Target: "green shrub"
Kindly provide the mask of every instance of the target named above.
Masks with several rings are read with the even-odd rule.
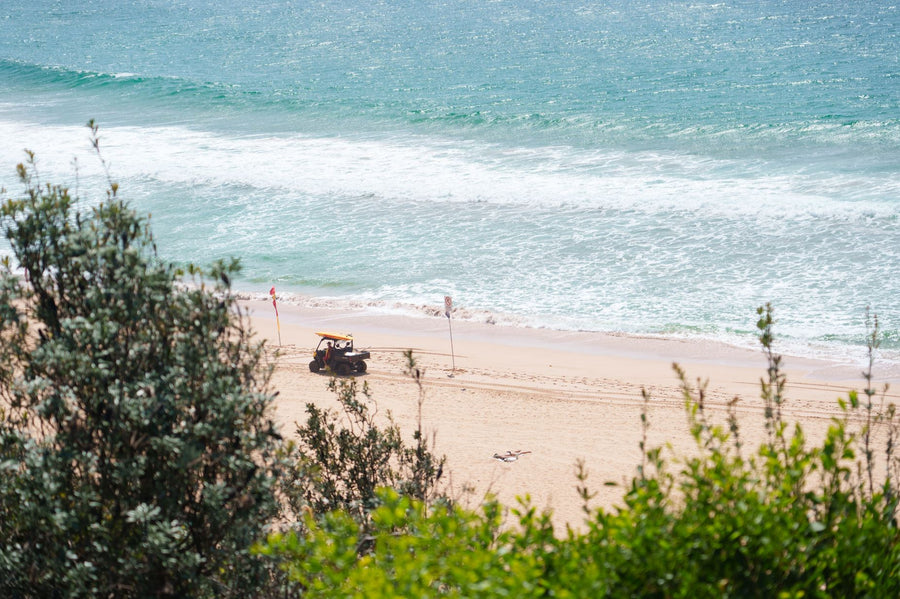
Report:
[[[309,517],[306,535],[277,534],[270,537],[261,552],[286,558],[288,574],[313,597],[354,597],[370,599],[444,596],[468,598],[502,596],[521,598],[542,596],[541,565],[532,553],[536,539],[530,538],[522,548],[524,538],[500,529],[501,511],[499,504],[487,502],[482,513],[473,513],[446,503],[438,503],[427,509],[423,502],[401,496],[388,488],[378,492],[378,507],[372,512],[369,532],[374,550],[360,557],[359,526],[345,511],[337,510],[319,520]],[[553,536],[548,518],[531,524],[532,535],[542,531],[545,537]]]
[[[376,489],[389,486],[405,496],[427,502],[439,497],[436,487],[441,476],[445,459],[434,456],[428,447],[428,438],[422,429],[421,414],[425,396],[422,381],[423,372],[418,368],[412,352],[407,351],[406,373],[418,387],[418,425],[413,435],[414,445],[410,446],[404,441],[399,427],[388,412],[386,426],[380,427],[376,421],[377,407],[366,383],[360,388],[356,379],[331,379],[330,386],[341,408],[339,413],[307,403],[307,422],[297,428],[299,443],[292,468],[287,472],[286,496],[295,514],[301,514],[307,509],[320,516],[338,508],[344,510],[365,528],[368,524],[370,513],[381,503]]]
[[[274,489],[279,438],[268,412],[272,400],[262,348],[251,342],[249,324],[228,291],[237,263],[216,263],[206,277],[190,266],[194,286],[182,286],[182,273],[158,258],[147,222],[117,197],[117,185],[110,183],[106,201],[84,214],[66,188],[39,183],[32,155],[18,170],[26,191],[22,197],[4,202],[1,222],[17,263],[4,259],[0,285],[0,596],[60,597],[65,596],[242,596],[265,576],[258,559],[247,551],[277,512]],[[99,149],[96,127],[92,128],[94,147]]]

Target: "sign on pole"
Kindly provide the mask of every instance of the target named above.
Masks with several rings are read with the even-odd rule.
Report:
[[[448,376],[452,377],[455,370],[455,353],[453,347],[452,326],[451,322],[452,300],[451,296],[445,296],[444,300],[445,310],[445,314],[448,320],[448,324],[449,328],[451,349],[452,367],[451,374]]]

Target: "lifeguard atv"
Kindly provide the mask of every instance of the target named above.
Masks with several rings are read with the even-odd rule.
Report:
[[[364,373],[368,367],[365,360],[370,358],[370,352],[363,350],[355,350],[353,346],[353,336],[322,332],[315,332],[321,338],[314,352],[313,359],[309,364],[310,372],[317,372],[328,367],[339,376],[346,376],[353,372]],[[327,359],[325,354],[330,354]]]

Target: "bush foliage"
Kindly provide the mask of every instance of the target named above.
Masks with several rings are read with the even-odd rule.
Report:
[[[259,579],[259,560],[247,551],[277,512],[274,490],[279,436],[267,412],[272,399],[262,349],[251,342],[248,323],[228,291],[236,263],[213,265],[206,279],[191,266],[195,286],[184,288],[179,271],[159,259],[147,223],[117,197],[117,185],[111,184],[105,201],[84,214],[66,188],[39,183],[32,158],[18,169],[26,193],[2,204],[2,222],[17,264],[6,258],[0,278],[0,597],[111,596],[244,596],[247,585]]]
[[[448,500],[437,489],[445,461],[444,457],[437,458],[428,447],[429,438],[422,428],[422,411],[425,395],[422,379],[424,373],[418,366],[411,351],[406,351],[406,373],[418,388],[418,423],[413,435],[414,446],[406,444],[399,427],[388,412],[385,427],[377,424],[377,406],[366,383],[360,387],[355,379],[331,379],[330,386],[341,409],[340,413],[311,404],[306,405],[307,421],[296,429],[299,444],[286,477],[286,496],[294,514],[300,514],[307,510],[315,514],[322,514],[338,509],[345,511],[365,529],[369,526],[371,512],[380,505],[379,488],[388,487],[403,495],[426,503],[435,499]]]

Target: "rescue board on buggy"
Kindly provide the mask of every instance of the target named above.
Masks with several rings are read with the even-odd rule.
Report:
[[[365,350],[356,350],[353,345],[353,335],[338,334],[325,332],[316,332],[320,340],[314,352],[313,359],[309,364],[310,372],[318,372],[328,367],[339,376],[345,376],[355,372],[360,373],[366,372],[367,366],[365,360],[370,358],[370,352]]]

